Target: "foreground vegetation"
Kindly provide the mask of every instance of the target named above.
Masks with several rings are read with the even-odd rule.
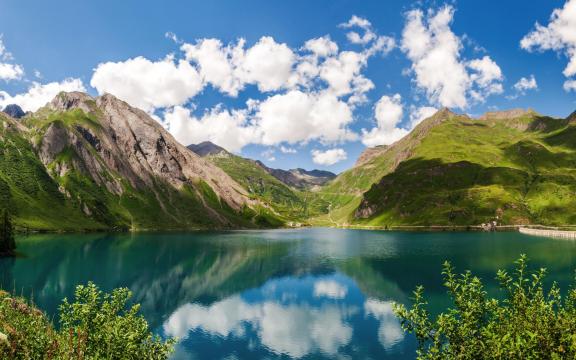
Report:
[[[455,274],[454,269],[448,262],[445,263],[443,273],[448,292],[455,306],[432,320],[427,309],[422,287],[418,287],[414,293],[414,303],[410,309],[402,305],[395,305],[395,312],[400,319],[404,330],[415,334],[419,344],[417,359],[576,359],[576,289],[572,288],[563,297],[558,286],[554,283],[549,290],[545,290],[543,283],[546,272],[545,268],[531,273],[527,268],[527,258],[523,255],[516,263],[516,269],[512,275],[502,270],[498,271],[497,278],[501,286],[502,298],[492,298],[488,297],[481,280],[468,271],[460,275]]]
[[[0,292],[0,358],[19,359],[166,359],[172,351],[174,340],[165,341],[152,334],[145,319],[139,313],[139,305],[129,306],[130,292],[127,288],[117,289],[107,295],[90,283],[76,288],[74,302],[64,300],[59,309],[59,327],[55,326],[46,315],[37,309],[25,299],[13,297],[8,292]]]

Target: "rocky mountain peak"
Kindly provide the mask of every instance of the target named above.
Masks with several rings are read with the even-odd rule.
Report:
[[[202,157],[221,154],[223,153],[228,154],[229,152],[225,149],[209,141],[205,141],[198,144],[191,144],[186,147],[198,155]]]
[[[572,112],[567,118],[568,122],[571,123],[575,123],[576,121],[576,111]]]
[[[19,119],[25,116],[26,114],[19,105],[15,104],[10,104],[5,107],[2,111],[6,114],[15,119]]]
[[[80,92],[60,92],[48,105],[49,108],[54,111],[67,111],[76,108],[80,109],[87,113],[93,111],[93,107],[94,99],[86,93]]]

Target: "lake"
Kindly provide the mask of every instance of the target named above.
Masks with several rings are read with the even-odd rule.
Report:
[[[534,237],[517,233],[395,232],[311,228],[294,230],[249,231],[154,234],[100,234],[64,235],[58,234],[21,236],[16,241],[24,257],[0,260],[0,282],[3,288],[33,297],[36,304],[53,316],[62,298],[72,296],[75,286],[91,280],[107,291],[120,286],[129,287],[154,331],[163,336],[176,336],[179,340],[173,359],[353,358],[372,359],[414,359],[416,344],[414,338],[403,333],[392,311],[393,302],[409,303],[412,290],[419,284],[425,285],[425,292],[435,313],[449,306],[440,272],[443,260],[450,260],[459,272],[469,268],[489,283],[488,290],[494,293],[497,287],[494,279],[497,268],[508,268],[522,252],[530,256],[532,266],[543,266],[549,269],[548,281],[558,281],[565,289],[573,279],[576,256],[576,242]]]

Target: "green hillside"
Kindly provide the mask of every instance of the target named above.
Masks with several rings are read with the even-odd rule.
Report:
[[[270,206],[284,221],[301,222],[306,222],[308,218],[325,212],[325,202],[318,201],[314,193],[293,188],[285,184],[267,172],[255,161],[231,154],[227,152],[207,156],[207,158],[222,169],[247,190],[253,199],[257,199]]]
[[[409,135],[369,161],[343,173],[323,190],[322,197],[333,204],[331,214],[314,219],[318,224],[401,225],[474,225],[498,218],[502,224],[538,223],[543,224],[576,224],[576,125],[567,120],[548,118],[529,111],[519,116],[474,120],[444,110],[421,124]]]

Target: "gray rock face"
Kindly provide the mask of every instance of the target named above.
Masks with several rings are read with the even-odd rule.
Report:
[[[516,108],[518,109],[513,109],[501,111],[497,111],[487,112],[478,118],[481,120],[485,120],[502,119],[504,120],[516,118],[527,115],[536,115],[537,113],[532,109],[526,109]]]
[[[52,162],[67,148],[73,149],[78,158],[73,157],[72,164],[75,169],[90,176],[94,181],[113,193],[120,195],[123,191],[122,180],[127,181],[133,188],[154,190],[159,179],[179,190],[187,183],[193,187],[200,181],[206,182],[221,199],[234,209],[240,209],[250,202],[244,189],[219,168],[182,146],[157,122],[147,114],[108,94],[93,99],[85,93],[60,93],[47,107],[50,111],[61,112],[78,109],[87,114],[87,120],[72,127],[54,121],[47,129],[38,147],[39,158],[47,165]],[[68,169],[58,169],[62,172]]]

